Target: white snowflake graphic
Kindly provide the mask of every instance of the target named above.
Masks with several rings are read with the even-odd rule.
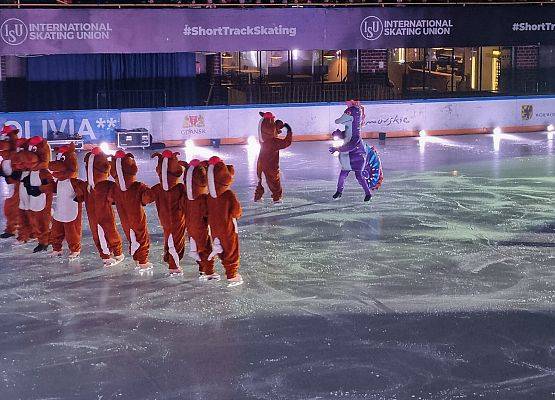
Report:
[[[112,117],[110,117],[107,121],[107,129],[111,129],[115,128],[118,121]]]
[[[106,121],[102,118],[100,118],[96,120],[96,124],[98,128],[104,129],[105,125],[106,125]]]

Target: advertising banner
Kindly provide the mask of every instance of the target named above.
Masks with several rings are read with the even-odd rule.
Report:
[[[311,135],[326,134],[330,132],[329,117],[329,105],[308,105],[306,106],[275,106],[255,108],[242,108],[230,109],[229,116],[229,129],[230,137],[247,137],[251,135],[258,136],[258,127],[261,118],[259,112],[271,111],[277,118],[287,122],[293,127],[296,135]]]
[[[153,110],[93,110],[44,112],[0,113],[0,124],[15,124],[26,138],[40,134],[45,138],[50,131],[58,131],[71,135],[80,134],[86,143],[115,142],[115,128],[129,129],[145,128],[152,134],[155,141],[183,141],[189,139],[231,139],[257,136],[260,119],[259,111],[269,111],[292,126],[296,136],[319,136],[329,134],[334,130],[342,127],[334,122],[347,109],[345,104],[327,104],[277,105],[242,107],[196,107],[185,109]],[[437,133],[484,129],[490,131],[496,126],[509,128],[533,126],[546,126],[555,123],[555,97],[514,97],[494,99],[449,99],[444,101],[370,102],[365,103],[365,120],[362,133],[395,132],[414,133],[422,129]]]
[[[120,127],[120,110],[83,110],[81,111],[63,111],[41,112],[0,113],[0,123],[14,125],[18,128],[24,137],[28,138],[34,136],[42,136],[46,138],[49,132],[62,132],[71,136],[78,135],[82,136],[85,143],[97,143],[102,141],[115,142],[115,129]]]
[[[514,113],[516,122],[515,125],[520,126],[531,126],[555,124],[555,99],[520,98],[516,100]]]
[[[455,130],[466,129],[493,128],[497,126],[514,126],[515,115],[514,110],[514,99],[509,99],[505,100],[499,99],[494,101],[482,100],[467,100],[443,102],[435,102],[423,103],[425,109],[423,122],[426,130]]]
[[[358,49],[413,47],[510,45],[555,44],[555,5],[541,5],[438,6],[330,8],[226,9],[7,9],[0,10],[0,55],[60,54],[81,53],[150,53],[212,51]]]

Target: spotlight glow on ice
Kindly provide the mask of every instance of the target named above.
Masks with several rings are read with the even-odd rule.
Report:
[[[191,150],[194,146],[195,147],[194,141],[191,139],[187,139],[185,142],[185,148],[191,148]]]
[[[493,130],[493,134],[496,135],[500,135],[502,133],[502,129],[499,127],[495,127]]]
[[[420,130],[419,132],[419,136],[421,137],[425,137],[427,136],[427,132],[424,130]]]
[[[555,126],[553,124],[549,124],[546,128],[548,132],[552,132],[555,131]]]
[[[493,147],[495,152],[498,152],[500,149],[501,138],[500,134],[494,134],[493,139]]]
[[[115,151],[111,149],[109,144],[106,142],[101,142],[99,146],[102,151],[104,154],[113,156],[115,153]]]
[[[260,145],[258,142],[258,141],[255,136],[249,136],[247,140],[247,147],[248,151],[257,151],[260,149]]]

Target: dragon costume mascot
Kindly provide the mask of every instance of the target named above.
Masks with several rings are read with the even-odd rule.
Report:
[[[334,199],[339,199],[342,195],[346,179],[351,171],[355,171],[355,176],[365,193],[364,201],[366,202],[370,200],[372,196],[371,190],[379,188],[383,179],[378,155],[374,148],[365,144],[361,137],[361,129],[364,119],[364,109],[358,101],[350,101],[346,103],[348,107],[340,118],[336,119],[334,123],[344,125],[345,131],[336,130],[332,133],[334,140],[343,140],[343,144],[339,146],[333,146],[328,149],[332,154],[339,151],[339,159],[341,166],[341,170],[338,181],[336,194],[332,195]]]

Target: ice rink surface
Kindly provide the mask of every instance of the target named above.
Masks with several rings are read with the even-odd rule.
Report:
[[[151,257],[156,266],[152,276],[138,276],[128,260],[110,270],[103,270],[85,222],[82,260],[71,265],[30,254],[32,247],[14,250],[6,242],[0,244],[0,399],[216,399],[555,399],[555,150],[546,133],[503,135],[498,142],[491,135],[390,139],[383,143],[367,140],[378,148],[384,167],[384,184],[368,205],[362,202],[364,196],[353,175],[349,178],[342,200],[331,201],[339,168],[338,161],[327,152],[328,143],[296,143],[281,154],[285,204],[278,206],[253,204],[256,156],[244,146],[193,149],[182,157],[218,155],[236,167],[236,189],[244,208],[244,216],[239,222],[244,286],[228,289],[223,282],[202,284],[196,281],[196,266],[186,258],[184,277],[169,278],[161,261],[162,237],[154,206],[147,207],[152,241]],[[157,182],[149,151],[137,151],[141,180],[150,185]]]

